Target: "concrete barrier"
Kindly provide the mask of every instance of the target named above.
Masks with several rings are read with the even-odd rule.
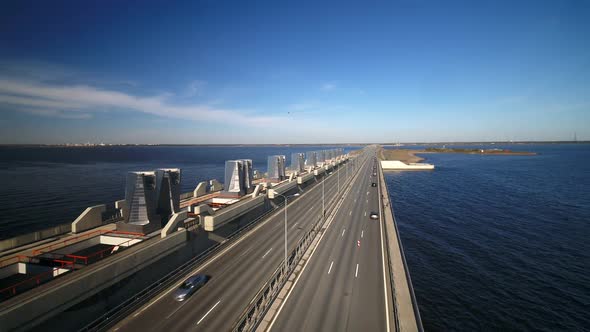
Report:
[[[71,232],[72,223],[65,223],[45,229],[21,235],[11,238],[0,241],[0,253],[15,248],[35,242],[61,235]]]
[[[314,174],[312,173],[308,174],[307,174],[300,176],[297,177],[297,183],[300,184],[300,185],[305,183],[314,178]]]
[[[297,182],[293,181],[291,182],[289,182],[283,183],[277,186],[272,188],[273,191],[279,194],[283,194],[291,190],[297,186]]]
[[[207,215],[203,217],[204,230],[209,231],[213,231],[217,228],[222,226],[236,218],[264,204],[265,196],[257,196],[259,197],[252,198],[236,203],[225,208],[219,211],[213,215]]]
[[[71,227],[72,233],[76,234],[98,226],[102,225],[102,213],[106,211],[106,204],[89,207],[73,222]]]

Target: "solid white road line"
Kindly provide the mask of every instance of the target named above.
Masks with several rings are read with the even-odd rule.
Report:
[[[334,262],[332,261],[329,268],[328,273],[329,275],[330,273]]]
[[[346,229],[343,229],[341,236],[343,236],[345,232]]]
[[[271,247],[262,257],[263,260],[267,255],[273,248]]]
[[[207,316],[220,302],[219,300],[218,302],[201,318],[197,323],[197,325],[201,323]]]
[[[356,265],[355,278],[358,276],[358,270],[359,264]]]

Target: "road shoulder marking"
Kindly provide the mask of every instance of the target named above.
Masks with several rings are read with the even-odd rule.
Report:
[[[215,309],[215,307],[221,302],[219,301],[214,305],[213,306],[213,307],[208,310],[210,311],[207,311],[203,317],[197,322],[197,325],[201,323],[211,312],[211,311]]]

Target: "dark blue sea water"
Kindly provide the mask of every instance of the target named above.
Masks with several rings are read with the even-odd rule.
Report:
[[[107,203],[111,205],[117,200],[124,198],[125,176],[128,171],[152,170],[156,168],[182,168],[182,192],[193,191],[198,182],[216,178],[223,183],[225,160],[246,158],[253,160],[253,168],[265,172],[267,167],[267,159],[268,155],[285,154],[289,166],[291,153],[335,148],[335,146],[129,146],[107,147],[90,148],[72,147],[0,147],[0,178],[2,182],[0,189],[0,239],[73,221],[88,206]],[[343,147],[345,153],[358,147]]]
[[[459,330],[464,331],[492,330],[497,331],[575,331],[590,330],[590,145],[522,145],[506,146],[511,149],[539,152],[538,156],[489,156],[454,154],[424,154],[426,161],[436,165],[436,171],[388,173],[386,177],[424,326],[427,331]]]

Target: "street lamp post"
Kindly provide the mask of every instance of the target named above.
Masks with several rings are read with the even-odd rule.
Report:
[[[288,230],[287,223],[288,217],[287,212],[288,198],[291,197],[296,197],[300,195],[299,193],[296,193],[292,195],[287,196],[274,192],[274,196],[281,196],[284,198],[285,202],[284,210],[285,214],[284,221],[285,232],[284,255],[284,268],[285,276],[287,271],[288,255],[288,241],[287,243],[288,237],[288,233],[287,235]]]

